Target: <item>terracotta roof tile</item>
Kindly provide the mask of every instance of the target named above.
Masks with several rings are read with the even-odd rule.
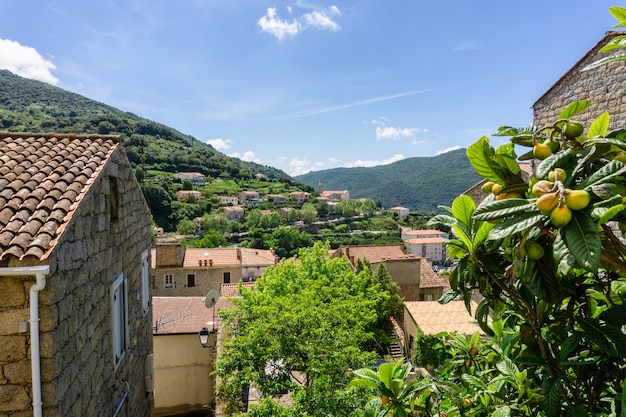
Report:
[[[405,302],[405,307],[413,319],[424,334],[436,334],[440,332],[456,332],[464,334],[472,334],[477,331],[483,333],[479,326],[475,322],[475,320],[468,312],[463,301],[452,301],[446,304],[441,304],[436,301],[417,301],[415,302]],[[477,305],[475,301],[471,301],[471,311],[475,313]]]
[[[0,132],[0,261],[13,257],[20,259],[30,256],[43,260],[53,247],[53,242],[58,238],[79,202],[108,156],[118,146],[119,137],[113,136],[62,134],[44,134]]]

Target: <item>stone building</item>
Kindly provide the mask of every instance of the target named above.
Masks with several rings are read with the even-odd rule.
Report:
[[[616,36],[626,34],[626,32],[608,31],[600,41],[595,45],[548,89],[532,106],[533,112],[534,124],[540,127],[548,123],[553,123],[564,108],[573,101],[588,100],[597,103],[574,117],[587,128],[598,116],[608,111],[611,117],[610,129],[625,127],[626,117],[626,61],[619,61],[600,66],[591,70],[583,71],[586,66],[615,52],[599,53],[600,49]],[[617,53],[623,53],[619,49]]]
[[[152,280],[153,295],[166,297],[179,296],[204,296],[212,289],[219,290],[223,284],[236,283],[243,280],[248,281],[260,277],[265,269],[276,264],[277,260],[273,252],[268,250],[241,248],[187,248],[180,243],[156,243],[152,251]]]
[[[0,416],[151,416],[153,412],[151,311],[149,282],[150,212],[118,137],[93,135],[10,133],[0,133]]]
[[[380,264],[384,265],[392,279],[399,287],[399,295],[407,301],[413,301],[429,299],[438,299],[449,287],[449,283],[446,278],[440,279],[432,269],[427,259],[414,256],[406,253],[400,245],[361,245],[357,246],[341,246],[334,252],[333,257],[346,257],[354,269],[358,259],[363,259],[368,261],[374,272]]]

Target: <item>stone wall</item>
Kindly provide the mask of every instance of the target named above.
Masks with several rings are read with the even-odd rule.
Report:
[[[185,268],[163,267],[156,269],[152,271],[154,284],[152,292],[152,296],[205,296],[211,289],[215,289],[219,291],[223,282],[224,273],[230,273],[230,282],[234,283],[241,280],[241,268],[237,265],[231,266],[205,266],[194,268]],[[169,274],[173,275],[173,288],[164,288],[164,278],[165,274]],[[195,287],[187,287],[187,274],[195,274]]]
[[[587,129],[594,120],[604,112],[609,112],[611,118],[610,129],[626,127],[626,102],[623,98],[626,94],[626,61],[615,62],[587,71],[581,71],[585,66],[610,54],[611,53],[598,53],[599,49],[605,45],[611,39],[622,32],[607,32],[606,36],[597,44],[577,63],[554,84],[533,106],[534,125],[542,127],[547,123],[551,124],[556,121],[558,116],[565,107],[572,102],[585,99],[596,103],[594,106],[575,116]]]
[[[153,412],[153,395],[146,392],[144,382],[144,360],[152,352],[151,309],[144,314],[141,299],[141,254],[151,246],[150,213],[124,152],[119,147],[114,152],[76,210],[48,259],[50,270],[45,288],[40,294],[40,337],[43,416],[112,416],[127,391],[128,395],[120,409],[120,416],[150,416]],[[28,292],[33,282],[32,277],[17,278],[3,277],[0,281],[0,343],[11,348],[1,350],[0,361],[0,416],[22,417],[31,415],[30,332],[20,332],[19,323],[29,319]],[[130,345],[116,367],[113,353],[111,307],[111,284],[122,272],[129,280],[128,298]],[[117,196],[111,203],[112,187],[110,181],[116,182]],[[112,206],[117,206],[112,216]]]

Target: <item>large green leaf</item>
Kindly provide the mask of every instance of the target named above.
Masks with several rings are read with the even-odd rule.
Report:
[[[548,302],[555,302],[560,299],[561,293],[561,287],[560,282],[557,276],[557,266],[552,257],[543,255],[543,257],[536,261],[535,267],[533,268],[532,275],[530,282],[525,282],[526,287],[537,297]]]
[[[591,186],[591,191],[597,196],[604,200],[607,200],[619,195],[620,196],[626,196],[626,185],[611,183],[606,183],[602,184]]]
[[[581,112],[595,104],[588,100],[582,100],[580,101],[576,101],[569,104],[561,113],[557,119],[568,119]]]
[[[563,276],[568,275],[571,270],[576,266],[576,259],[572,255],[562,238],[560,234],[557,234],[554,242],[553,249],[554,258],[557,263],[558,270]]]
[[[498,163],[500,165],[507,168],[511,173],[515,174],[519,174],[521,169],[516,161],[517,157],[513,143],[507,143],[509,144],[502,145],[497,148],[495,152],[495,156]]]
[[[455,198],[452,204],[452,213],[455,219],[462,224],[467,226],[471,225],[472,221],[472,215],[476,208],[475,203],[472,198],[467,195],[462,195],[456,198]]]
[[[626,142],[622,141],[623,140],[608,138],[599,137],[597,138],[592,138],[585,142],[585,147],[587,147],[591,145],[603,144],[614,145],[622,149],[626,149]]]
[[[478,245],[486,239],[487,239],[490,231],[495,225],[493,223],[485,222],[476,222],[480,225],[474,235],[473,239],[474,247]]]
[[[608,112],[605,112],[601,115],[593,122],[588,131],[587,137],[594,137],[598,136],[601,137],[605,136],[609,125],[610,117]]]
[[[489,239],[494,240],[502,239],[506,237],[527,229],[546,218],[546,216],[537,211],[526,212],[508,219],[497,225],[489,232]]]
[[[605,165],[587,178],[576,187],[578,189],[586,189],[594,185],[608,182],[612,179],[617,176],[624,175],[626,172],[626,165],[620,161],[614,160],[609,163]]]
[[[474,211],[473,218],[477,220],[492,220],[510,216],[511,215],[537,209],[536,208],[535,203],[535,199],[530,200],[515,198],[509,198],[511,199],[496,200],[486,204],[482,204]]]
[[[606,351],[615,356],[624,357],[626,353],[626,335],[618,327],[610,325],[603,321],[598,319],[581,317],[577,317],[577,321],[580,326],[585,332],[589,339]]]
[[[480,175],[486,179],[494,182],[503,183],[504,179],[494,169],[493,163],[490,160],[486,153],[488,148],[490,147],[488,138],[484,136],[476,142],[468,147],[466,153],[469,160],[475,171]]]
[[[511,416],[511,409],[510,407],[505,405],[495,409],[495,410],[491,415],[491,417],[507,417]]]
[[[617,19],[619,23],[615,25],[615,27],[619,26],[623,26],[620,24],[626,22],[626,11],[623,7],[615,6],[611,6],[613,7],[609,7],[609,13],[616,19]]]
[[[560,229],[559,233],[572,256],[576,259],[578,264],[589,271],[593,272],[597,271],[600,263],[601,251],[601,239],[596,224],[586,212],[573,210],[572,213],[572,220]]]
[[[567,149],[553,154],[548,157],[540,162],[536,169],[535,174],[537,178],[544,178],[548,175],[549,171],[555,170],[554,168],[565,164],[563,163],[568,160],[573,151],[572,147]]]
[[[623,36],[617,36],[609,41],[607,44],[600,49],[600,52],[608,52],[617,49],[622,49],[626,47],[626,36],[621,35]]]

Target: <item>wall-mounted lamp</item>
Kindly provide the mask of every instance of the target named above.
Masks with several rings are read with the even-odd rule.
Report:
[[[208,341],[210,333],[210,332],[207,327],[203,327],[198,333],[201,345],[205,348],[209,348],[211,346],[207,346]]]

